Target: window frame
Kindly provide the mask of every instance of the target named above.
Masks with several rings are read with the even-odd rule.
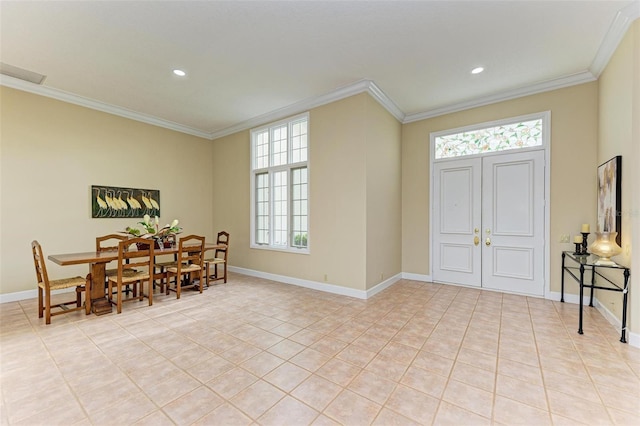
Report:
[[[544,111],[535,113],[511,117],[503,119],[455,128],[430,133],[430,156],[433,162],[452,161],[463,159],[489,155],[498,155],[508,153],[540,150],[548,148],[550,139],[551,125],[551,116],[550,111]],[[542,144],[537,146],[517,148],[497,151],[491,151],[459,156],[441,158],[435,159],[435,142],[437,137],[448,136],[454,134],[468,132],[522,122],[532,121],[539,119],[542,121]]]
[[[299,254],[310,254],[311,241],[309,229],[310,219],[310,126],[309,113],[305,112],[288,118],[266,124],[250,130],[250,208],[250,248],[265,250],[281,251]],[[293,177],[294,171],[306,167],[306,197],[307,243],[306,247],[293,246],[294,240]],[[274,174],[286,170],[287,189],[286,194],[286,215],[287,231],[286,245],[275,244],[275,201]],[[267,173],[268,187],[268,243],[257,243],[257,195],[256,190],[257,176]],[[292,163],[293,151],[293,126],[302,120],[306,121],[306,160]],[[272,136],[275,129],[283,127],[283,124],[287,126],[286,150],[287,160],[286,164],[273,165]],[[267,145],[268,153],[267,158],[268,164],[261,168],[253,168],[257,165],[255,156],[256,142],[256,136],[267,131],[269,141]]]

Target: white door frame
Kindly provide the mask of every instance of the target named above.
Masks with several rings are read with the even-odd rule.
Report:
[[[429,186],[430,190],[429,199],[429,275],[433,276],[433,255],[435,246],[433,237],[434,221],[434,185],[433,170],[435,149],[434,144],[435,137],[445,134],[458,133],[482,128],[493,127],[505,124],[542,118],[543,122],[542,147],[528,148],[509,150],[513,152],[521,152],[533,150],[544,150],[544,159],[545,163],[544,172],[544,229],[544,278],[545,282],[544,289],[544,299],[552,299],[550,284],[550,182],[550,157],[551,111],[542,112],[519,116],[452,129],[431,133],[429,140],[429,161],[430,179]],[[448,160],[438,160],[441,161],[455,161],[464,158],[493,155],[497,155],[510,151],[499,151],[501,152],[452,158]]]

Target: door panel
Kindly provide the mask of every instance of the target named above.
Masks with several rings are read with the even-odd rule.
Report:
[[[487,178],[492,180],[491,192],[494,194],[492,206],[486,206],[493,210],[493,219],[489,222],[494,235],[514,235],[533,236],[533,196],[532,185],[533,173],[531,161],[514,163],[493,164],[493,169]]]
[[[530,295],[544,296],[544,151],[530,151],[434,163],[433,227],[433,262],[432,275],[434,281],[480,287]]]
[[[434,281],[461,284],[471,286],[481,286],[481,248],[474,243],[474,237],[479,237],[480,216],[481,212],[479,195],[481,190],[481,159],[474,159],[438,163],[434,164],[434,224],[433,228],[435,241],[432,272]]]
[[[540,296],[544,294],[544,151],[536,151],[485,157],[483,161],[483,205],[482,214],[486,237],[490,239],[490,245],[483,245],[482,287],[523,294]]]

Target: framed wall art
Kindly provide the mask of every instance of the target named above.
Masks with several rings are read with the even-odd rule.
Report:
[[[91,202],[92,218],[140,218],[147,214],[151,216],[160,216],[160,190],[155,190],[91,185]]]
[[[598,167],[597,174],[598,191],[597,230],[600,232],[617,232],[616,241],[620,246],[621,239],[621,156],[615,156]]]

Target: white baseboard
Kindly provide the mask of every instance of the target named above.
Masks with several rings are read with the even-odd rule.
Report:
[[[0,294],[0,304],[24,300],[28,299],[37,298],[38,294],[36,289],[32,289],[34,290],[29,290],[11,293],[4,294]]]
[[[404,272],[401,274],[403,279],[426,282],[432,282],[432,277],[429,275],[410,273]]]
[[[575,304],[579,304],[579,294],[570,294],[565,292],[564,297],[564,302],[569,303]],[[561,292],[548,292],[545,298],[548,300],[561,301]],[[583,295],[583,304],[588,306],[589,302],[589,296]],[[594,302],[596,300],[594,296]]]
[[[367,299],[387,288],[402,278],[400,273],[380,283],[374,287],[368,290],[361,290],[349,288],[332,284],[302,279],[259,271],[244,268],[229,266],[229,271],[235,272],[250,276],[267,279],[284,283],[326,292],[334,294],[344,295],[361,299]]]
[[[594,299],[594,305],[598,311],[602,314],[604,318],[618,330],[621,332],[622,324],[620,320],[606,307],[596,299]],[[635,333],[631,333],[629,330],[628,317],[626,326],[627,330],[626,336],[628,345],[640,348],[640,334]]]
[[[622,326],[621,320],[615,317],[615,316],[607,307],[600,303],[598,299],[594,298],[594,306],[603,316],[612,325],[620,331]]]
[[[25,300],[36,298],[38,297],[37,289],[23,291],[5,294],[0,294],[0,304]],[[53,294],[70,293],[75,291],[75,286],[70,288],[53,291]]]
[[[378,284],[372,288],[366,291],[366,298],[369,298],[377,294],[383,290],[389,287],[401,279],[402,279],[402,274],[400,273]]]

